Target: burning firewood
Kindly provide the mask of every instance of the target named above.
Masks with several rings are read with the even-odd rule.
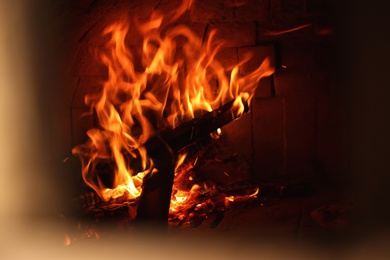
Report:
[[[241,115],[237,116],[234,105],[234,100],[217,109],[207,113],[201,117],[185,123],[174,129],[168,129],[160,132],[156,135],[150,138],[144,145],[154,162],[158,161],[158,157],[161,156],[161,152],[164,148],[164,146],[168,146],[173,154],[176,154],[184,148],[200,139],[209,135],[226,124],[231,122],[238,118]],[[243,113],[247,113],[249,111],[249,107],[247,103],[245,103]]]
[[[216,31],[211,31],[206,43],[189,28],[183,25],[164,27],[175,22],[191,5],[192,1],[184,1],[170,16],[155,12],[148,22],[131,24],[130,20],[120,20],[106,27],[102,35],[107,39],[105,50],[99,53],[100,60],[108,69],[108,79],[103,84],[101,92],[85,96],[85,102],[96,116],[97,126],[87,131],[89,139],[86,143],[75,147],[72,152],[80,157],[82,168],[82,175],[85,182],[91,188],[105,201],[125,196],[130,200],[139,197],[137,219],[149,219],[166,222],[167,218],[177,157],[180,152],[193,143],[208,136],[224,125],[229,123],[248,112],[251,100],[261,78],[271,75],[274,70],[268,57],[257,68],[247,75],[239,75],[239,64],[227,71],[215,57],[222,44],[213,41]],[[136,31],[144,39],[140,52],[133,50],[126,45],[126,35],[131,30]]]
[[[139,219],[146,219],[151,218],[155,221],[159,220],[165,223],[168,218],[168,211],[170,203],[174,176],[174,156],[180,151],[189,145],[215,131],[219,128],[237,118],[234,105],[234,100],[211,112],[207,113],[201,117],[185,123],[174,129],[162,131],[159,134],[152,137],[146,142],[144,146],[151,157],[158,171],[154,174],[145,178],[138,213]],[[245,106],[244,110],[245,114],[248,110],[248,106]],[[156,205],[165,206],[160,208]]]

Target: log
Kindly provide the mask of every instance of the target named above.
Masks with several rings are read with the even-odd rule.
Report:
[[[221,127],[237,119],[234,112],[234,100],[227,103],[219,108],[207,113],[200,117],[184,123],[173,129],[166,129],[159,132],[153,136],[143,145],[152,159],[158,171],[154,174],[149,175],[144,178],[143,189],[140,199],[140,203],[137,212],[137,221],[143,223],[168,225],[168,215],[174,177],[174,170],[177,154],[182,150],[193,143],[207,136]],[[246,102],[244,108],[244,113],[249,112],[249,107]]]
[[[149,157],[153,160],[154,166],[158,171],[145,177],[143,183],[143,190],[139,202],[137,213],[137,222],[143,222],[166,225],[168,220],[168,215],[174,177],[174,170],[177,154],[190,145],[201,139],[206,137],[213,132],[238,118],[234,110],[234,99],[218,108],[188,122],[186,122],[173,129],[165,129],[158,132],[146,141],[143,146],[146,150]],[[108,160],[100,162],[93,169],[101,176],[107,176],[107,169],[111,168],[114,173],[113,163]],[[249,111],[249,106],[245,102],[243,115]],[[99,169],[102,169],[101,174]]]
[[[219,108],[207,113],[200,117],[184,123],[173,129],[166,129],[159,132],[146,141],[144,145],[149,155],[153,160],[159,157],[161,149],[164,149],[164,146],[168,146],[174,155],[189,145],[206,136],[238,118],[234,113],[233,109],[234,99]],[[247,103],[244,104],[244,114],[249,111],[249,107]]]

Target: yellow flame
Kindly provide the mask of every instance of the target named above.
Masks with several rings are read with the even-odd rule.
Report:
[[[176,166],[175,167],[175,171],[174,169],[175,173],[176,173],[178,169],[184,162],[187,156],[187,153],[183,153],[185,154],[181,154],[177,160]]]
[[[72,151],[80,157],[82,164],[82,174],[84,181],[105,200],[125,195],[132,199],[140,195],[143,177],[153,169],[153,163],[142,145],[158,130],[164,128],[172,128],[199,115],[204,111],[210,111],[234,99],[234,117],[240,116],[244,111],[244,102],[249,104],[260,79],[273,73],[269,58],[265,59],[258,69],[247,75],[241,77],[238,73],[239,64],[233,68],[229,79],[226,75],[225,69],[215,57],[222,45],[214,42],[215,31],[211,32],[208,41],[204,43],[191,29],[183,25],[174,26],[167,30],[164,26],[175,20],[191,7],[192,0],[183,1],[177,10],[171,10],[170,14],[153,13],[149,21],[142,24],[136,23],[132,24],[130,20],[122,19],[106,27],[102,34],[110,39],[106,42],[106,51],[100,54],[100,60],[108,69],[108,79],[104,82],[101,93],[85,96],[85,102],[91,107],[91,112],[96,114],[99,126],[87,131],[89,139],[86,143],[76,146]],[[126,39],[129,30],[138,31],[143,37],[142,49],[136,52],[127,46]],[[110,185],[99,172],[102,164],[109,168],[112,179]],[[138,168],[131,167],[134,161],[140,162]],[[218,85],[213,87],[212,79],[217,79]],[[180,38],[180,49],[178,46]]]
[[[259,192],[259,188],[255,188],[257,189],[251,194],[247,196],[252,197],[258,196],[257,195]]]

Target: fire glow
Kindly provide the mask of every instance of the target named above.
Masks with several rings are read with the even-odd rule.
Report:
[[[198,116],[207,111],[211,111],[234,99],[234,113],[237,118],[244,110],[244,102],[249,104],[261,78],[271,75],[273,70],[267,57],[256,70],[245,76],[239,76],[239,63],[229,72],[215,57],[224,44],[215,40],[216,31],[211,31],[208,38],[205,42],[185,25],[172,25],[176,20],[191,7],[192,0],[184,2],[169,14],[153,13],[148,21],[141,24],[137,22],[132,23],[130,19],[123,19],[106,27],[102,37],[107,37],[106,50],[99,54],[100,61],[108,68],[108,79],[103,84],[101,92],[95,95],[86,95],[85,101],[97,118],[99,126],[88,130],[89,141],[73,148],[73,154],[79,155],[82,165],[82,175],[86,183],[104,200],[125,196],[130,199],[140,196],[142,189],[142,181],[145,176],[156,170],[143,145],[148,139],[161,129],[171,129]],[[126,36],[130,30],[136,30],[143,38],[142,50],[133,50],[126,45]],[[111,177],[112,182],[109,186],[95,171],[101,161],[108,161],[114,170]],[[190,195],[177,192],[174,204],[185,203]],[[139,162],[139,167],[132,167],[134,161]],[[141,62],[143,66],[136,66]],[[177,163],[182,163],[183,158]]]

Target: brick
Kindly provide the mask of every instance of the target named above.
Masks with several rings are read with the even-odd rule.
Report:
[[[275,67],[275,53],[273,45],[262,45],[260,46],[250,47],[238,48],[238,58],[240,63],[246,59],[248,55],[250,55],[250,59],[240,67],[240,75],[245,75],[256,70],[267,56],[271,59],[271,66]],[[260,80],[257,89],[255,93],[255,97],[271,97],[272,93],[273,77],[267,77]]]
[[[86,134],[87,130],[91,129],[93,126],[93,119],[92,115],[89,114],[90,110],[87,108],[72,108],[71,110],[72,134],[72,146],[75,146],[79,144],[83,143],[88,140],[88,138]]]
[[[113,15],[113,11],[116,3],[110,2],[93,1],[87,8],[82,9],[78,8],[74,8],[71,10],[72,14],[68,14],[72,16],[72,20],[78,21],[72,26],[74,26],[73,30],[76,34],[80,43],[89,46],[95,46],[99,41],[96,42],[96,38],[101,36],[103,29],[109,24],[113,22],[118,20],[119,14]]]
[[[133,13],[129,15],[135,15],[137,19],[138,18],[145,19],[149,18],[151,14],[155,11],[158,5],[159,5],[161,1],[159,0],[138,1],[136,1],[118,0],[120,1],[116,1],[115,5],[116,9],[120,12],[123,12],[123,10],[127,10]]]
[[[206,31],[207,25],[206,23],[187,22],[185,23],[180,23],[178,24],[183,24],[187,26],[192,31],[201,39],[203,39],[203,37]]]
[[[58,155],[63,159],[71,153],[72,145],[72,141],[71,136],[72,132],[71,127],[71,118],[69,109],[54,109],[49,111],[50,115],[50,126],[49,128],[50,132],[50,136],[52,141],[51,145],[54,151],[58,152]]]
[[[292,97],[285,97],[285,109],[286,153],[286,166],[287,174],[293,179],[298,179],[312,176],[313,172],[313,164],[316,158],[316,109],[315,98],[310,96]]]
[[[305,17],[306,16],[305,9],[305,0],[282,0],[280,4],[280,16],[284,22],[295,22],[302,21]]]
[[[270,7],[269,11],[270,15],[269,15],[271,23],[268,25],[281,25],[286,28],[279,28],[282,30],[296,26],[298,26],[308,22],[307,11],[306,4],[307,0],[270,0]]]
[[[328,73],[319,71],[315,72],[310,72],[303,70],[299,71],[287,68],[275,73],[274,78],[274,83],[276,96],[298,96],[307,95],[316,96],[322,93],[327,93],[329,85],[328,82]]]
[[[247,22],[239,22],[229,23],[211,24],[207,31],[207,38],[208,38],[212,30],[218,30],[214,38],[215,41],[220,41],[224,43],[224,47],[240,47],[251,46],[255,45],[256,41],[256,36],[257,26],[255,22]]]
[[[102,89],[102,84],[106,79],[107,81],[107,77],[103,76],[97,76],[93,77],[81,77],[79,83],[78,82],[78,87],[75,93],[74,98],[72,102],[72,108],[82,107],[86,107],[85,101],[85,96],[88,94],[95,94],[99,93]]]
[[[216,61],[217,59],[225,70],[225,74],[229,81],[230,81],[231,72],[234,67],[238,64],[237,52],[237,48],[221,48],[218,52],[215,57]],[[215,79],[215,82],[217,82],[217,79]]]
[[[71,76],[101,76],[106,75],[108,74],[108,70],[106,66],[100,62],[100,61],[94,53],[95,53],[97,49],[98,48],[83,46],[85,47],[81,48],[73,65],[71,71]],[[98,54],[100,52],[98,51],[97,51]]]
[[[56,96],[51,98],[55,100],[55,102],[52,102],[53,108],[56,109],[66,109],[71,107],[72,103],[73,97],[78,87],[79,81],[79,77],[68,77],[62,81],[58,83],[57,88],[57,90],[55,94]]]
[[[222,127],[222,133],[224,140],[229,148],[233,151],[238,153],[242,155],[247,162],[251,162],[252,158],[252,123],[250,114],[246,114],[238,119]]]
[[[283,169],[284,153],[283,155],[284,147],[284,135],[283,128],[284,130],[283,107],[283,98],[265,98],[261,99],[254,99],[252,104],[253,126],[254,157],[253,157],[254,179],[268,179],[280,175]]]
[[[179,0],[159,0],[157,6],[155,7],[155,11],[160,12],[164,15],[167,20],[174,18],[177,14],[176,9],[185,1]],[[179,21],[189,21],[190,19],[190,15],[188,10],[187,10],[179,17]]]
[[[272,84],[273,78],[274,77],[264,77],[266,78],[262,78],[259,83],[255,92],[255,98],[265,98],[273,96],[272,89],[273,82]]]
[[[282,11],[293,12],[302,12],[304,8],[305,0],[281,0],[281,9]]]
[[[199,1],[194,1],[193,5],[190,10],[190,17],[191,21],[198,22],[221,22],[230,21],[233,16],[233,8],[225,4],[225,1],[215,1],[197,0]]]
[[[257,43],[261,44],[265,44],[278,41],[279,40],[275,38],[275,36],[268,34],[274,29],[271,29],[267,27],[267,23],[261,23],[258,25],[257,34]]]
[[[347,126],[341,111],[345,110],[334,97],[323,95],[316,98],[317,115],[316,126],[317,131],[316,138],[316,147],[317,167],[316,171],[332,181],[339,181],[346,176],[345,172],[348,172],[349,156],[349,135],[347,132]]]
[[[336,4],[332,1],[322,0],[309,0],[307,1],[306,2],[306,15],[311,16],[317,17],[322,15],[323,16],[329,16],[334,8],[334,4]]]
[[[324,173],[327,169],[331,160],[331,155],[333,151],[331,143],[332,143],[332,138],[329,136],[332,126],[330,123],[331,122],[330,113],[330,108],[329,99],[321,96],[316,98],[316,118],[317,116],[316,125],[317,131],[316,136],[316,140],[317,146],[316,144],[317,166],[317,172]]]
[[[64,25],[63,29],[68,30],[73,32],[75,36],[77,35],[79,39],[83,37],[96,23],[97,21],[101,20],[104,16],[114,5],[114,3],[106,2],[93,3],[94,1],[87,1],[80,2],[76,2],[62,3],[61,9],[62,13],[62,17],[58,17],[62,25]]]
[[[260,22],[266,21],[269,19],[269,15],[270,1],[268,0],[246,0],[242,1],[230,1],[233,8],[233,11],[235,15],[235,20],[242,21],[262,21]]]
[[[290,35],[290,39],[286,39],[281,43],[279,45],[281,52],[280,54],[281,64],[291,69],[319,70],[324,68],[322,64],[317,62],[325,58],[324,55],[325,55],[324,50],[320,45],[309,39],[310,34],[302,31],[298,31],[295,33]]]
[[[63,59],[63,70],[65,75],[71,75],[76,62],[79,58],[78,55],[81,48],[81,45],[75,32],[77,30],[72,28],[77,26],[72,24],[67,24],[63,26],[67,29],[61,30],[61,36],[58,37],[58,51],[64,54]],[[79,75],[72,75],[76,77]],[[75,24],[77,22],[72,22]]]
[[[236,48],[221,48],[218,52],[215,57],[227,71],[231,71],[238,63],[237,50]]]
[[[316,95],[328,92],[329,86],[329,70],[332,66],[332,62],[327,52],[322,46],[309,41],[294,40],[292,41],[286,41],[280,46],[281,50],[281,60],[280,60],[282,68],[275,73],[274,80],[276,95],[290,96],[291,95]]]
[[[248,47],[238,48],[238,56],[239,62],[241,62],[245,60],[247,56],[251,57],[249,60],[240,67],[240,74],[247,74],[254,71],[255,70],[260,66],[266,57],[269,57],[271,61],[271,66],[275,67],[275,53],[274,46],[272,45],[258,45],[260,46]]]

